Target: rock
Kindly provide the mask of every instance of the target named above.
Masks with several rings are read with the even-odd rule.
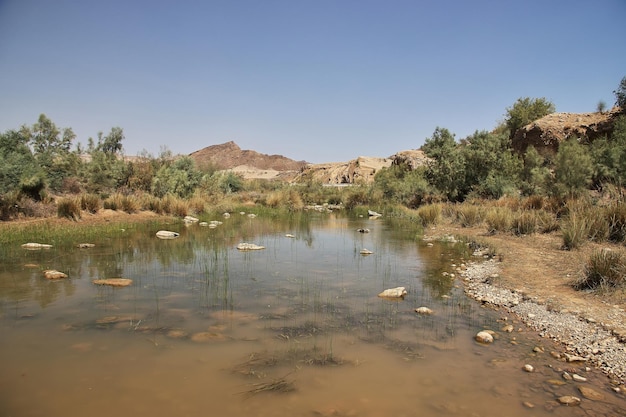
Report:
[[[365,228],[360,228],[356,230],[360,233],[369,233],[370,231],[369,229]]]
[[[422,307],[417,308],[416,307],[415,312],[421,315],[432,315],[433,313],[433,312],[430,308],[422,306]]]
[[[405,287],[395,287],[397,288],[387,289],[385,290],[379,294],[378,295],[379,297],[388,298],[404,298],[407,294]]]
[[[360,252],[361,255],[369,255],[374,253],[370,250],[363,248]]]
[[[204,222],[199,222],[199,226],[206,227],[210,224],[207,222],[202,221]]]
[[[255,218],[256,216],[256,214],[252,213],[250,213],[246,216],[249,218]]]
[[[576,382],[586,382],[587,380],[588,379],[577,374],[573,374],[572,377],[572,379]]]
[[[46,244],[36,243],[31,242],[23,244],[20,246],[25,249],[32,250],[48,249],[52,248],[52,245]]]
[[[292,234],[286,234],[285,237],[290,238],[294,238],[296,237]]]
[[[230,216],[230,213],[226,212],[224,214],[223,212],[223,217],[226,218],[230,218],[231,214]]]
[[[566,396],[562,396],[557,399],[558,402],[563,405],[570,406],[575,406],[580,405],[581,399],[577,397],[568,395]]]
[[[124,287],[129,286],[134,282],[130,279],[120,278],[110,278],[108,279],[97,279],[92,281],[93,284],[98,285],[104,285],[116,287]]]
[[[241,243],[237,245],[237,249],[241,251],[245,251],[260,250],[265,249],[265,247],[250,243]]]
[[[603,394],[598,392],[591,388],[584,386],[579,386],[578,389],[583,397],[584,397],[591,400],[598,401],[603,401],[605,398]]]
[[[509,325],[504,326],[502,329],[502,331],[510,333],[513,332],[514,328],[514,326],[509,324]]]
[[[172,239],[176,238],[180,236],[180,234],[176,232],[163,230],[161,230],[156,233],[156,236],[161,239]]]
[[[524,371],[527,372],[531,373],[534,372],[534,368],[533,366],[529,364],[525,364],[523,368]]]
[[[183,220],[186,223],[195,223],[199,222],[199,219],[188,215],[189,216],[185,216]]]
[[[49,280],[56,280],[61,279],[68,278],[68,275],[62,272],[55,270],[45,270],[44,272],[43,270],[44,278],[45,278]]]
[[[87,248],[91,248],[95,247],[95,244],[87,243],[81,243],[77,245],[77,247],[82,249]]]
[[[380,217],[383,215],[372,210],[368,210],[368,215],[371,217]]]
[[[488,332],[484,331],[481,331],[476,334],[475,339],[476,341],[480,343],[487,344],[493,343],[494,339],[492,335]]]
[[[580,356],[572,355],[565,353],[566,361],[569,362],[585,362],[589,359]]]
[[[568,372],[564,372],[562,375],[562,377],[564,380],[571,381],[573,378]]]

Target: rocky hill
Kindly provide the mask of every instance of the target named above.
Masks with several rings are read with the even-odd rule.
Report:
[[[611,136],[615,120],[622,112],[618,106],[607,112],[585,113],[552,113],[525,126],[516,132],[512,140],[512,145],[515,150],[522,153],[531,145],[544,155],[555,154],[560,143],[572,136],[575,136],[587,142],[592,142],[596,137]]]
[[[226,143],[209,146],[194,152],[189,155],[194,161],[198,167],[212,166],[220,170],[235,169],[239,167],[244,171],[248,170],[275,171],[281,172],[286,171],[299,171],[307,164],[306,161],[296,161],[280,155],[272,155],[262,154],[252,150],[242,150],[235,142],[231,141]]]

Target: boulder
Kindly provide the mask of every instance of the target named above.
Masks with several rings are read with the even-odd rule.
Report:
[[[183,220],[186,223],[195,223],[199,222],[199,219],[188,215],[189,216],[185,216]]]
[[[480,343],[487,344],[493,343],[494,339],[492,335],[489,332],[485,331],[481,331],[476,334],[475,339],[476,341]]]
[[[129,286],[134,282],[130,279],[120,278],[110,278],[108,279],[97,279],[92,281],[93,284],[98,285],[103,285],[117,287],[124,287]]]
[[[261,250],[266,248],[263,246],[258,245],[250,243],[241,243],[237,245],[237,249],[241,251],[244,251]]]
[[[433,310],[430,309],[430,308],[422,306],[423,307],[416,308],[415,311],[417,314],[424,315],[431,315],[433,314]]]
[[[57,280],[61,279],[68,278],[68,275],[62,272],[55,270],[43,270],[44,278],[45,278],[49,280]]]
[[[407,294],[405,287],[397,287],[395,288],[387,289],[380,293],[378,296],[384,298],[404,298]]]
[[[21,247],[25,249],[32,250],[49,249],[53,247],[51,246],[53,245],[30,242],[28,243],[22,244]]]
[[[161,239],[172,239],[176,238],[180,236],[180,234],[176,232],[163,230],[161,230],[156,233],[156,236]]]

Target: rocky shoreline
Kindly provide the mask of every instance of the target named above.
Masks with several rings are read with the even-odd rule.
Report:
[[[560,355],[560,359],[569,362],[584,362],[599,368],[611,379],[616,391],[623,390],[626,383],[626,337],[620,332],[613,329],[613,324],[599,322],[591,317],[582,317],[578,314],[565,310],[555,311],[540,300],[523,291],[499,287],[498,280],[500,273],[500,264],[495,258],[467,263],[459,272],[464,283],[466,294],[476,300],[505,310],[517,316],[521,321],[544,337],[549,338],[563,345],[566,353]],[[626,323],[626,313],[615,305],[613,315],[615,322]],[[484,254],[479,249],[473,256],[484,258]]]

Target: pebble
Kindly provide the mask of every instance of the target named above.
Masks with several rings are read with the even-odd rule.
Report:
[[[480,343],[489,344],[493,342],[494,340],[493,336],[489,333],[485,331],[481,331],[476,334],[475,339],[476,341]]]
[[[562,396],[557,399],[560,404],[568,406],[575,406],[580,405],[581,399],[577,397],[573,396]]]
[[[533,366],[529,364],[525,364],[523,368],[524,371],[531,373],[534,371],[534,367]]]
[[[582,318],[575,312],[552,311],[545,303],[541,304],[537,300],[530,297],[522,290],[512,290],[492,285],[493,277],[500,273],[499,263],[493,259],[483,261],[467,262],[465,270],[461,274],[467,295],[481,302],[505,309],[510,313],[517,315],[526,326],[538,332],[541,336],[562,344],[569,353],[549,352],[556,360],[564,357],[567,362],[586,362],[593,365],[612,378],[619,379],[622,383],[626,383],[626,349],[614,331],[605,329],[602,324]]]

